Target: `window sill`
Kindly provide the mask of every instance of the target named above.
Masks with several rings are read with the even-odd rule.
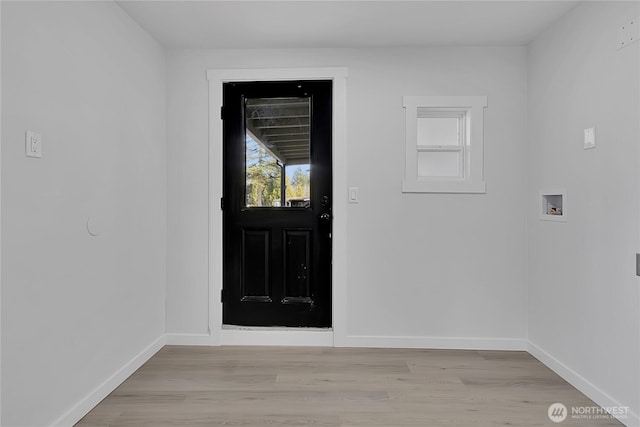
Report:
[[[486,193],[486,186],[485,182],[469,182],[461,181],[457,182],[445,181],[405,181],[402,182],[402,193],[457,193],[480,194]]]

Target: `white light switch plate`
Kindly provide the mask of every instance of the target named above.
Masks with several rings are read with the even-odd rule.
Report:
[[[38,133],[31,131],[26,131],[25,136],[25,153],[27,157],[42,158],[42,135]]]
[[[349,187],[348,190],[348,203],[356,204],[359,203],[359,189],[356,187]]]
[[[584,149],[590,149],[595,148],[596,144],[595,135],[595,128],[589,128],[584,130]]]

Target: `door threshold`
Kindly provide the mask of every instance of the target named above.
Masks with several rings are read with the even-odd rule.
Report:
[[[257,346],[298,346],[321,347],[333,347],[333,330],[330,328],[303,328],[281,327],[256,327],[229,325],[222,325],[220,336],[220,345]]]
[[[263,331],[312,331],[323,332],[332,331],[332,328],[300,327],[293,327],[271,326],[263,327],[265,326],[253,326],[231,325],[222,325],[222,330],[240,330]]]

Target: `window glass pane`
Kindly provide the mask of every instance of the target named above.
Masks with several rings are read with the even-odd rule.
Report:
[[[419,177],[455,177],[460,176],[459,165],[459,152],[443,152],[423,151],[417,153],[418,166],[417,168]]]
[[[269,207],[280,206],[282,193],[281,186],[282,167],[274,156],[247,131],[246,139],[246,207]]]
[[[286,201],[285,205],[288,207],[310,207],[310,164],[305,164],[303,165],[290,165],[286,167]]]
[[[430,117],[426,118],[417,118],[417,145],[457,146],[459,143],[458,130],[459,132],[459,118],[455,117]]]
[[[246,178],[245,195],[246,207],[309,207],[310,172],[310,97],[301,98],[265,98],[247,99],[245,105],[245,170]]]

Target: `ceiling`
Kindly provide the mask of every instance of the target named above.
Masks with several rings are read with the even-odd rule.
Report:
[[[327,0],[249,1],[239,0],[231,1],[209,0],[194,1],[178,0],[150,1],[120,0],[119,5],[149,33],[167,48],[329,48],[352,47],[413,47],[443,45],[524,45],[531,41],[536,35],[579,2],[556,0],[550,1],[455,1],[349,0],[335,1]]]

